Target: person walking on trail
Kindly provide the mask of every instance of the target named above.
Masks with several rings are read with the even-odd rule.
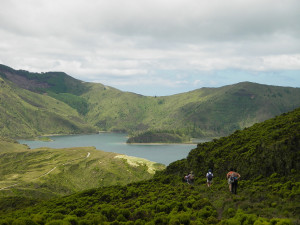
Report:
[[[229,191],[234,194],[237,194],[238,179],[241,177],[239,173],[238,173],[233,169],[231,168],[229,172],[228,172],[226,177],[227,177],[228,182],[229,186]]]
[[[193,184],[194,182],[194,175],[192,170],[186,177],[185,175],[185,180],[186,180],[188,184]]]
[[[212,184],[213,176],[212,170],[210,168],[206,174],[207,181],[207,185],[209,188]]]

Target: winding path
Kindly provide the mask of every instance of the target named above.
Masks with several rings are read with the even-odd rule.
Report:
[[[56,165],[55,167],[51,169],[51,170],[44,174],[42,174],[42,175],[32,179],[31,181],[32,181],[45,176],[49,174],[57,168]],[[2,190],[11,188],[15,186],[20,185],[20,183],[17,183],[6,187],[0,188],[0,192]],[[86,157],[83,158],[87,158],[90,157],[91,154],[90,153],[89,151]],[[76,160],[80,159],[79,157],[78,159],[74,159]],[[64,165],[66,164],[61,164]],[[74,161],[73,159],[72,161]]]

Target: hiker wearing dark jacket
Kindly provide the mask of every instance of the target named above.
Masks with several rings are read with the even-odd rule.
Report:
[[[212,170],[210,169],[209,169],[207,174],[206,175],[207,181],[207,185],[209,188],[212,184],[213,176]]]
[[[227,174],[226,176],[228,181],[229,187],[229,191],[233,193],[233,194],[237,194],[238,179],[241,177],[239,173],[235,172],[235,170],[234,169],[230,169],[230,170]]]

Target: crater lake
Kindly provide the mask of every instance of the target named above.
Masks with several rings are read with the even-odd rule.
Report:
[[[108,152],[113,152],[121,154],[143,158],[154,162],[161,163],[165,165],[169,165],[170,163],[187,157],[189,151],[196,147],[196,143],[189,144],[127,144],[126,142],[128,138],[127,134],[121,133],[98,133],[100,134],[80,135],[50,136],[49,137],[52,141],[47,142],[43,141],[33,140],[18,140],[19,143],[28,145],[32,149],[42,147],[58,148],[81,147],[94,146],[96,149]],[[201,140],[200,138],[197,143],[210,141],[206,139]]]

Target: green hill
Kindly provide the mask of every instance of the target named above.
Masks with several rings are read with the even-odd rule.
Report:
[[[293,224],[300,224],[299,216],[300,212],[300,178],[299,167],[300,145],[300,108],[295,110],[225,137],[207,143],[199,144],[197,148],[192,150],[187,158],[170,164],[164,171],[157,173],[153,179],[121,186],[121,185],[91,189],[86,191],[19,209],[14,208],[15,200],[1,202],[0,224],[7,224],[252,224],[268,224],[272,225]],[[236,167],[242,177],[239,182],[238,195],[230,194],[227,183],[225,177],[229,167]],[[192,168],[196,176],[194,185],[190,185],[182,181],[182,176]],[[205,174],[208,168],[213,168],[214,178],[212,187],[207,188]]]
[[[39,127],[32,118],[23,118],[23,124],[27,124],[37,131],[31,131],[31,136],[40,133],[83,133],[86,128],[81,127],[89,125],[90,130],[94,127],[101,131],[115,131],[128,132],[136,142],[147,140],[157,140],[161,142],[167,142],[177,136],[176,140],[180,139],[184,141],[192,137],[196,138],[203,137],[217,137],[226,136],[238,129],[242,129],[246,127],[300,107],[300,88],[281,87],[245,82],[218,88],[203,88],[188,92],[170,96],[158,97],[144,96],[128,92],[123,92],[114,88],[95,83],[88,83],[77,80],[62,72],[32,73],[21,70],[16,70],[0,64],[0,74],[2,81],[12,89],[21,99],[29,104],[40,112],[42,107],[38,107],[43,102],[43,111],[47,111],[47,116],[54,120],[58,117],[63,121],[63,128],[54,121],[55,126],[46,131],[43,127]],[[3,119],[8,118],[14,125],[8,126],[2,131],[2,135],[13,136],[13,127],[21,123],[16,120],[21,116],[18,112],[17,104],[12,104],[11,108],[6,109],[6,114],[3,114]],[[24,127],[19,129],[19,135],[28,136],[28,132]],[[3,97],[10,94],[8,89],[2,89]],[[55,105],[60,107],[60,115],[56,112]],[[165,134],[159,138],[152,138],[160,134]],[[7,114],[18,115],[16,118]],[[61,128],[57,132],[54,127]],[[34,99],[41,99],[36,103]],[[50,104],[45,107],[45,103]],[[151,137],[146,136],[151,133]]]
[[[300,88],[293,88],[277,87],[246,82],[220,88],[204,88],[181,94],[163,97],[148,97],[120,91],[95,84],[91,84],[90,92],[84,93],[82,97],[86,98],[90,105],[87,115],[88,121],[101,129],[108,130],[118,130],[130,132],[135,135],[139,134],[146,131],[156,131],[167,130],[171,133],[175,132],[183,136],[188,135],[191,137],[205,137],[224,136],[233,132],[237,129],[241,129],[252,125],[293,109],[300,106]]]
[[[12,196],[38,198],[47,199],[88,189],[97,187],[126,184],[151,178],[156,170],[164,169],[163,165],[148,161],[143,159],[97,150],[93,147],[54,149],[47,148],[29,149],[26,145],[21,145],[5,138],[0,138],[0,197]]]
[[[260,176],[267,177],[275,173],[287,176],[291,175],[295,171],[300,171],[300,147],[300,107],[292,112],[281,115],[269,120],[254,125],[241,131],[237,131],[228,137],[213,140],[215,141],[198,144],[197,148],[192,150],[189,154],[186,160],[178,161],[168,167],[167,171],[178,173],[180,171],[182,176],[187,171],[192,170],[198,173],[205,171],[209,168],[213,169],[215,174],[222,176],[231,168],[236,168],[246,179]]]
[[[32,137],[44,134],[58,134],[89,133],[96,132],[96,129],[92,126],[87,124],[79,113],[68,105],[49,96],[36,93],[15,86],[9,81],[5,80],[0,77],[0,124],[1,128],[0,131],[0,135],[14,138],[23,137]]]

